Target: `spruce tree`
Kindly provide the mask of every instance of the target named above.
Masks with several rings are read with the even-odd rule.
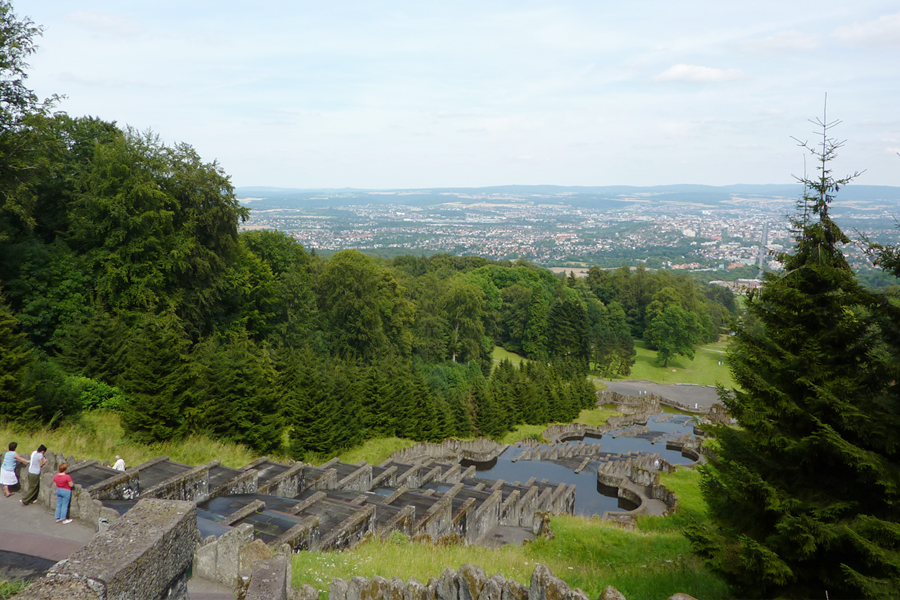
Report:
[[[806,190],[794,223],[797,241],[792,253],[781,257],[785,268],[781,274],[766,274],[764,287],[748,301],[747,309],[756,323],[738,328],[729,362],[738,388],[721,398],[740,428],[719,426],[711,429],[718,439],[711,466],[702,469],[702,486],[714,526],[694,526],[688,534],[697,550],[734,585],[740,597],[895,598],[900,585],[900,417],[900,391],[896,336],[886,335],[878,320],[898,322],[897,309],[885,298],[859,287],[840,247],[850,241],[830,217],[829,209],[834,193],[856,175],[834,180],[829,165],[841,144],[828,135],[836,122],[815,121],[821,129],[821,143],[811,147],[819,163],[816,179],[801,178]]]
[[[19,331],[20,327],[19,322],[0,294],[0,415],[4,420],[20,418],[19,404],[25,399],[22,388],[23,378],[34,359],[25,335]]]

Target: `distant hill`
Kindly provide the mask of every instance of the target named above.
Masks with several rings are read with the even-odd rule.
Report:
[[[249,200],[253,208],[294,208],[331,207],[366,204],[396,204],[412,206],[428,206],[452,202],[468,204],[483,202],[503,203],[516,202],[557,203],[586,208],[614,208],[635,202],[700,204],[714,206],[738,196],[779,199],[797,199],[802,191],[798,183],[786,184],[739,184],[724,186],[711,186],[687,184],[643,187],[633,186],[585,186],[515,185],[468,188],[421,188],[378,190],[345,188],[341,189],[299,189],[256,186],[236,188],[237,198]],[[900,186],[850,185],[839,192],[836,202],[873,202],[900,203]]]

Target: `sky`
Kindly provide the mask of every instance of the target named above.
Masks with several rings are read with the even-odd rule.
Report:
[[[16,12],[44,28],[38,51],[31,57],[28,84],[41,96],[66,95],[58,108],[73,116],[90,115],[158,134],[166,143],[189,142],[206,161],[218,161],[236,186],[376,189],[520,184],[623,185],[786,183],[803,174],[805,153],[793,138],[815,142],[817,128],[807,120],[822,117],[827,93],[827,119],[843,121],[832,133],[846,142],[833,166],[836,175],[865,170],[858,183],[900,186],[900,2],[859,0],[651,1],[609,2],[378,1],[78,0],[11,0]]]

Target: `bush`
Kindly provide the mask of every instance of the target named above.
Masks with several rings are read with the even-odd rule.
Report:
[[[80,391],[79,397],[82,409],[87,411],[98,409],[119,410],[127,398],[119,388],[85,377],[75,377],[72,382]]]

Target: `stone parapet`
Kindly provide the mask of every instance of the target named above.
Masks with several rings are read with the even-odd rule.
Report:
[[[45,576],[32,584],[16,597],[25,600],[102,600],[136,598],[151,600],[187,600],[187,575],[199,537],[196,521],[196,507],[191,503],[142,498],[137,505],[106,530],[96,535],[89,544],[52,568]]]
[[[218,465],[220,461],[211,461],[211,462],[191,469],[185,472],[170,478],[149,489],[142,492],[142,497],[193,502],[203,502],[209,498],[209,470],[213,467]]]
[[[435,444],[427,442],[420,442],[411,447],[399,450],[392,455],[391,459],[398,462],[409,462],[421,458],[441,459],[456,462],[463,460],[468,460],[476,462],[489,462],[501,454],[508,446],[486,438],[481,438],[466,441],[450,438],[439,444]]]

